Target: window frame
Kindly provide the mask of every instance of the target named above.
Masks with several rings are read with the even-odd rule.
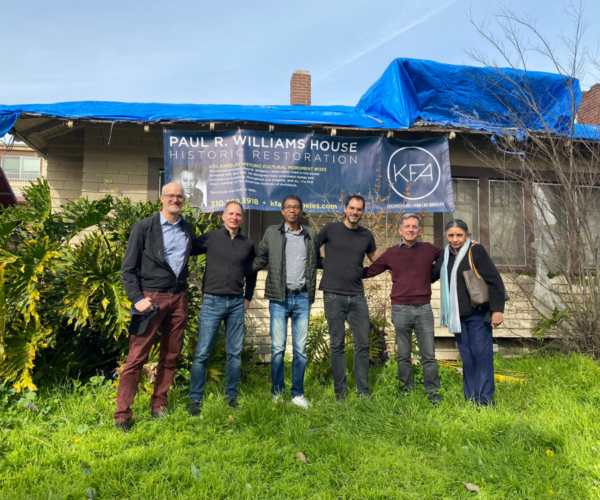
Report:
[[[451,165],[451,174],[453,178],[479,179],[479,210],[480,242],[490,254],[491,251],[490,228],[490,180],[507,181],[513,180],[503,175],[495,169],[487,167],[469,167],[461,165]],[[517,270],[522,271],[535,269],[535,254],[531,245],[534,241],[532,187],[531,183],[524,181],[523,185],[524,195],[523,201],[525,228],[526,264],[521,266],[497,266],[500,272],[507,272]],[[446,244],[444,233],[443,212],[435,212],[434,217],[434,230],[433,241],[435,245],[444,248]],[[549,177],[547,182],[552,183],[553,178]]]
[[[17,179],[8,179],[14,181],[25,181],[34,180],[41,176],[42,170],[42,158],[35,155],[23,155],[5,154],[0,156],[0,165],[3,171],[7,177],[11,174],[17,174],[19,178]],[[10,172],[5,170],[5,165],[4,163],[6,158],[19,158],[19,172]],[[23,172],[23,160],[26,159],[32,159],[32,158],[37,160],[38,168],[36,172]],[[26,178],[22,178],[23,175],[36,175],[36,177],[32,179]]]

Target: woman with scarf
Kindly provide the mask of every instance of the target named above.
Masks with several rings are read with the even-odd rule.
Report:
[[[446,224],[446,238],[448,243],[443,254],[435,263],[432,273],[432,282],[441,279],[440,294],[440,326],[447,326],[450,332],[454,334],[463,364],[464,396],[475,404],[496,407],[492,400],[495,391],[493,359],[493,345],[492,328],[502,324],[505,301],[505,288],[499,272],[484,247],[479,244],[471,244],[467,225],[463,220],[455,219]],[[490,299],[489,304],[473,307],[465,281],[463,272],[471,269],[468,255],[470,249],[475,268],[488,285]]]

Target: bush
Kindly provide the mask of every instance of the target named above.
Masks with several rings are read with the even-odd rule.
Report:
[[[93,202],[83,197],[70,202],[58,210],[51,210],[49,183],[44,179],[39,179],[24,190],[25,205],[6,208],[0,215],[0,378],[11,383],[17,391],[37,389],[34,381],[42,377],[56,377],[86,371],[93,375],[98,369],[111,371],[124,356],[128,345],[127,331],[130,305],[121,283],[120,270],[132,226],[135,222],[157,213],[161,207],[160,202],[136,203],[109,195]],[[201,293],[196,287],[190,286],[190,320],[186,330],[183,361],[188,363],[195,349],[198,311],[201,303]],[[190,222],[195,236],[219,227],[219,221],[194,210],[187,203],[182,210],[182,217]],[[201,256],[190,261],[190,270],[198,277],[203,273],[205,258]],[[78,243],[69,244],[77,236]]]

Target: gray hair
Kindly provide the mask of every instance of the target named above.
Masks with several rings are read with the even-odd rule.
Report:
[[[166,188],[174,184],[178,186],[181,190],[185,200],[185,197],[186,199],[185,193],[183,190],[183,188],[179,183],[175,182],[170,182],[163,185],[161,191],[161,196],[164,196]]]
[[[405,213],[401,216],[400,221],[400,226],[402,226],[404,221],[411,218],[414,218],[418,220],[418,225],[420,228],[422,224],[421,221],[421,216],[415,213]]]
[[[453,219],[446,224],[445,231],[447,231],[452,228],[459,228],[464,231],[467,235],[469,235],[469,231],[467,223],[461,219]]]

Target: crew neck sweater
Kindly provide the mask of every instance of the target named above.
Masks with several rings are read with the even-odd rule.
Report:
[[[393,305],[426,304],[430,303],[432,293],[431,288],[432,268],[434,263],[442,253],[442,249],[427,242],[421,242],[411,247],[397,245],[387,249],[373,264],[363,269],[363,277],[368,278],[376,276],[390,269],[392,273],[392,289],[390,297]]]

